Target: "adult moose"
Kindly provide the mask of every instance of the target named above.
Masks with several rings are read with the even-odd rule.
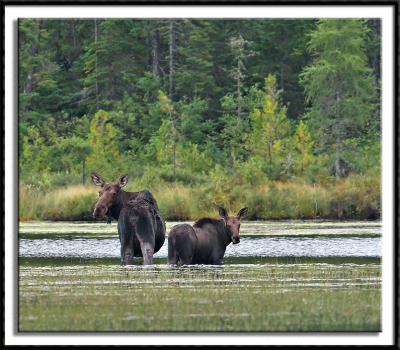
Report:
[[[173,227],[168,237],[168,264],[173,265],[205,264],[222,265],[226,247],[231,243],[236,244],[240,242],[239,232],[241,219],[247,214],[248,208],[242,208],[236,216],[229,216],[225,208],[219,207],[219,214],[222,219],[210,218],[202,218],[196,221],[193,226],[186,224],[180,224]]]
[[[162,246],[165,240],[165,223],[158,208],[156,201],[150,192],[146,190],[138,192],[128,192],[121,189],[128,183],[128,176],[124,175],[120,177],[117,183],[107,183],[96,173],[92,171],[91,175],[93,183],[101,188],[99,192],[99,198],[95,206],[93,214],[94,218],[106,218],[109,224],[113,218],[118,221],[118,230],[121,247],[121,265],[131,265],[134,257],[143,257],[143,265],[149,265],[153,264],[153,254],[157,252]]]

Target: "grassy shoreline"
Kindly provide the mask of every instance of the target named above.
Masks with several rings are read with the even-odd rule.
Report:
[[[147,188],[151,191],[157,200],[161,211],[166,220],[192,220],[204,216],[216,216],[215,205],[224,205],[232,214],[245,205],[249,208],[248,220],[277,220],[300,219],[329,220],[338,219],[338,211],[343,212],[342,219],[351,220],[375,220],[380,218],[381,208],[380,178],[363,176],[352,176],[338,183],[329,183],[322,185],[311,184],[299,181],[283,182],[278,181],[265,183],[257,186],[224,184],[220,185],[207,184],[199,185],[185,185],[177,183],[160,183],[150,186],[146,186],[139,182],[132,181],[127,187],[127,191],[135,191]],[[94,205],[97,200],[97,189],[92,185],[74,185],[45,189],[26,184],[20,184],[19,193],[19,221],[41,220],[62,221],[94,221],[91,214]]]

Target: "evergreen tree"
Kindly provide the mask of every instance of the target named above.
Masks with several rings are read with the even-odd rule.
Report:
[[[108,113],[100,109],[95,115],[90,124],[90,131],[88,137],[89,144],[91,151],[86,161],[87,167],[90,172],[97,171],[105,177],[112,178],[116,176],[116,174],[122,172],[122,161],[116,140],[116,131],[111,122]]]
[[[312,125],[317,129],[319,141],[325,151],[334,155],[334,173],[337,180],[345,176],[351,167],[352,160],[344,157],[347,139],[354,137],[363,133],[368,123],[373,117],[376,99],[375,88],[371,70],[368,66],[365,51],[366,36],[369,30],[365,21],[356,19],[344,20],[337,20],[330,19],[319,21],[317,29],[311,35],[308,46],[314,57],[313,64],[305,68],[301,76],[301,81],[305,88],[306,98],[310,105],[307,115]]]
[[[289,123],[286,114],[286,107],[282,106],[280,97],[281,91],[277,89],[276,77],[270,74],[265,80],[264,97],[262,109],[257,108],[250,114],[251,131],[248,138],[249,147],[252,155],[265,161],[268,176],[276,176],[284,170],[285,156],[287,152],[286,139],[289,133]]]
[[[306,124],[302,120],[298,123],[294,136],[293,134],[292,142],[294,150],[294,171],[297,175],[302,176],[307,170],[314,161],[315,163],[315,157],[313,153],[314,149],[314,142]]]
[[[25,19],[18,21],[19,37],[19,148],[21,165],[25,172],[67,172],[79,177],[85,168],[101,166],[114,168],[111,177],[123,166],[140,175],[147,166],[155,170],[161,162],[169,175],[164,179],[180,181],[185,170],[199,174],[218,164],[226,176],[237,176],[243,164],[242,181],[259,182],[251,179],[252,174],[278,179],[296,176],[313,180],[323,172],[321,162],[326,161],[324,167],[339,179],[351,171],[359,173],[380,171],[380,107],[376,91],[380,83],[380,21],[295,19],[291,20],[239,19]],[[298,127],[291,132],[290,125]],[[269,74],[266,85],[264,79]]]

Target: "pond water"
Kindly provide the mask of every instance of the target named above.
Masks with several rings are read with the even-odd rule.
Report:
[[[103,331],[154,332],[199,331],[250,331],[365,331],[376,332],[380,330],[381,294],[381,222],[320,222],[282,221],[278,222],[244,222],[241,226],[241,240],[238,245],[228,245],[223,266],[201,265],[172,268],[167,263],[167,239],[161,250],[156,253],[153,266],[142,266],[142,259],[134,259],[133,265],[120,267],[120,244],[118,238],[116,223],[107,224],[102,222],[29,222],[20,224],[18,236],[18,329],[22,332]],[[176,222],[167,222],[168,233]]]
[[[241,227],[241,242],[237,245],[228,245],[226,252],[227,261],[234,261],[240,258],[258,257],[263,258],[284,257],[307,258],[330,258],[334,257],[361,258],[381,258],[381,222],[347,222],[343,223],[329,222],[287,222],[244,222]],[[19,258],[74,258],[93,259],[118,258],[120,254],[120,246],[115,223],[108,225],[104,223],[67,223],[36,222],[32,223],[21,223],[19,229]],[[155,258],[160,258],[164,261],[167,256],[168,244],[167,239],[160,251],[155,254]],[[166,227],[168,232],[178,222],[169,222]]]

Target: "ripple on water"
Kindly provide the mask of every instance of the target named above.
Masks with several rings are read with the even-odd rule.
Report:
[[[284,256],[299,257],[381,257],[381,237],[368,237],[364,238],[358,237],[317,237],[313,238],[307,237],[243,237],[238,245],[228,245],[226,252],[225,257],[280,257]],[[79,238],[75,239],[19,239],[19,255],[22,257],[70,257],[93,258],[120,257],[120,244],[118,239],[112,238],[101,239],[95,238]],[[168,247],[167,239],[165,244],[155,255],[155,257],[163,258],[167,257]]]

